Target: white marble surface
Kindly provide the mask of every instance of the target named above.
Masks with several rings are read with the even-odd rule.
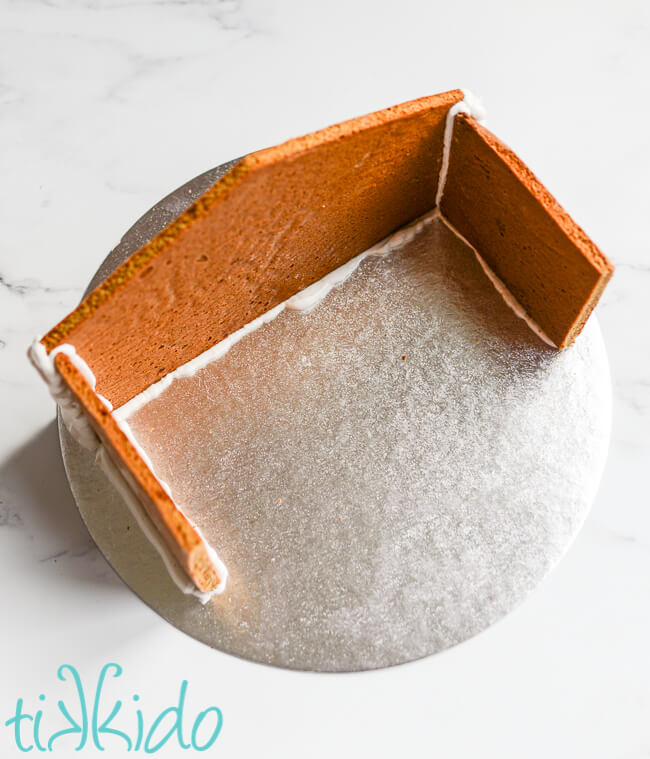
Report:
[[[650,335],[650,262],[646,229],[650,143],[649,131],[650,7],[644,0],[617,2],[424,3],[259,1],[159,0],[85,2],[81,0],[4,0],[0,5],[0,561],[2,576],[0,743],[2,757],[18,755],[5,723],[18,699],[56,691],[56,667],[73,662],[90,681],[108,660],[124,666],[126,695],[138,688],[147,711],[171,703],[182,679],[188,679],[193,711],[213,703],[223,709],[224,727],[213,753],[230,757],[359,755],[546,757],[644,757],[650,755]],[[61,467],[52,404],[24,356],[27,343],[75,305],[94,270],[130,224],[164,194],[205,169],[246,152],[366,111],[459,85],[480,93],[489,108],[488,126],[513,146],[616,263],[618,271],[598,311],[609,352],[615,393],[612,446],[602,486],[590,517],[565,560],[523,606],[488,631],[440,656],[394,669],[351,676],[322,676],[273,670],[216,653],[167,626],[124,587],[92,544],[77,513]]]

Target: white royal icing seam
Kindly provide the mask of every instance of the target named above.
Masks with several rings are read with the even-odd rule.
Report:
[[[443,151],[435,202],[435,206],[439,208],[444,193],[449,167],[451,147],[455,117],[460,113],[464,113],[470,115],[478,121],[483,121],[487,113],[480,100],[468,90],[463,90],[463,99],[452,106],[447,113],[445,121],[445,125],[443,139]]]
[[[129,426],[124,422],[116,421],[154,476],[173,501],[174,505],[192,525],[203,543],[220,580],[219,586],[209,592],[200,591],[179,563],[164,541],[162,536],[146,512],[135,493],[128,470],[122,471],[111,459],[94,430],[86,414],[58,371],[54,359],[59,352],[68,357],[94,391],[96,386],[96,379],[91,369],[71,344],[62,344],[51,350],[49,354],[40,340],[35,339],[28,352],[29,358],[46,383],[52,396],[61,410],[63,422],[73,437],[84,447],[96,452],[96,460],[112,484],[116,487],[138,524],[161,557],[173,581],[184,593],[195,595],[204,605],[213,595],[222,593],[226,586],[228,574],[226,567],[195,524],[187,516],[172,497],[168,484],[156,477],[151,460],[134,438]],[[96,393],[100,400],[114,417],[110,401],[100,394]]]
[[[393,233],[381,241],[328,274],[324,277],[231,334],[218,343],[186,363],[175,369],[115,410],[114,416],[119,422],[124,422],[139,410],[162,393],[177,379],[191,377],[206,366],[225,355],[233,346],[243,338],[276,318],[285,310],[307,313],[317,306],[333,289],[347,280],[368,256],[384,257],[411,241],[438,215],[438,210],[434,209]]]
[[[59,345],[48,353],[44,345],[36,338],[28,350],[28,357],[46,383],[50,393],[60,408],[63,420],[66,427],[72,435],[81,445],[90,450],[96,450],[100,444],[99,439],[76,397],[64,381],[57,368],[54,359],[58,353],[66,354],[94,391],[96,380],[94,375],[86,363],[76,352],[74,346],[67,344]],[[102,401],[110,407],[108,401],[102,397]]]
[[[537,323],[531,318],[523,307],[504,283],[489,266],[477,250],[454,226],[448,219],[441,214],[440,219],[448,228],[451,232],[473,251],[482,269],[506,304],[513,312],[516,316],[524,320],[530,329],[544,342],[553,347],[556,347],[554,343]]]

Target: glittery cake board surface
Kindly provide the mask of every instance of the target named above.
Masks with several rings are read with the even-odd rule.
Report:
[[[94,541],[124,581],[167,621],[212,647],[247,659],[290,668],[321,671],[349,671],[389,666],[433,654],[477,634],[521,602],[567,550],[593,502],[605,459],[609,435],[611,393],[605,349],[594,318],[572,348],[559,352],[544,345],[503,303],[472,254],[440,221],[433,221],[408,245],[385,258],[368,258],[351,278],[309,313],[283,313],[190,379],[178,380],[128,421],[172,493],[219,551],[231,573],[227,590],[204,606],[179,592],[121,500],[88,453],[60,426],[62,453],[75,498]],[[226,164],[189,182],[145,214],[100,267],[91,288],[172,219],[232,164]]]

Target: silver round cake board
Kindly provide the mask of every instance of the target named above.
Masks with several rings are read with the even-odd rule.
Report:
[[[354,356],[323,367],[332,377],[333,393],[311,396],[301,375],[286,385],[283,402],[293,406],[304,437],[293,440],[285,428],[269,435],[261,455],[251,439],[251,452],[228,473],[233,498],[271,480],[276,488],[263,504],[245,498],[214,518],[229,529],[218,531],[232,577],[225,593],[204,606],[175,588],[155,550],[138,529],[128,509],[87,450],[75,442],[59,420],[61,450],[72,492],[93,540],[123,581],[166,621],[213,648],[254,661],[294,669],[337,672],[365,670],[399,664],[437,653],[480,632],[518,605],[567,551],[591,507],[605,462],[610,431],[611,391],[606,351],[594,317],[574,345],[561,353],[544,345],[502,303],[473,261],[459,274],[453,250],[446,261],[433,263],[424,285],[383,301],[380,315],[387,334],[400,344],[395,361],[378,364],[376,339],[362,325],[379,317],[353,290],[314,310],[340,307],[346,316],[335,321],[337,346],[346,341],[346,328],[354,339]],[[199,176],[169,195],[138,220],[104,261],[89,286],[89,292],[130,255],[162,229],[234,164],[234,160]],[[317,463],[332,446],[331,428],[321,420],[346,408],[345,422],[337,425],[336,449],[327,460],[337,471],[322,478]],[[372,277],[386,277],[381,287],[399,287],[389,262],[368,265]],[[321,329],[309,344],[326,355],[328,335]]]

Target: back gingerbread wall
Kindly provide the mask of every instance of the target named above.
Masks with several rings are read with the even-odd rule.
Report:
[[[401,227],[434,207],[441,163],[446,113],[463,95],[460,89],[386,109],[247,156],[171,225],[129,259],[42,340],[48,350],[63,342],[71,343],[97,376],[97,390],[117,408],[154,382]]]

